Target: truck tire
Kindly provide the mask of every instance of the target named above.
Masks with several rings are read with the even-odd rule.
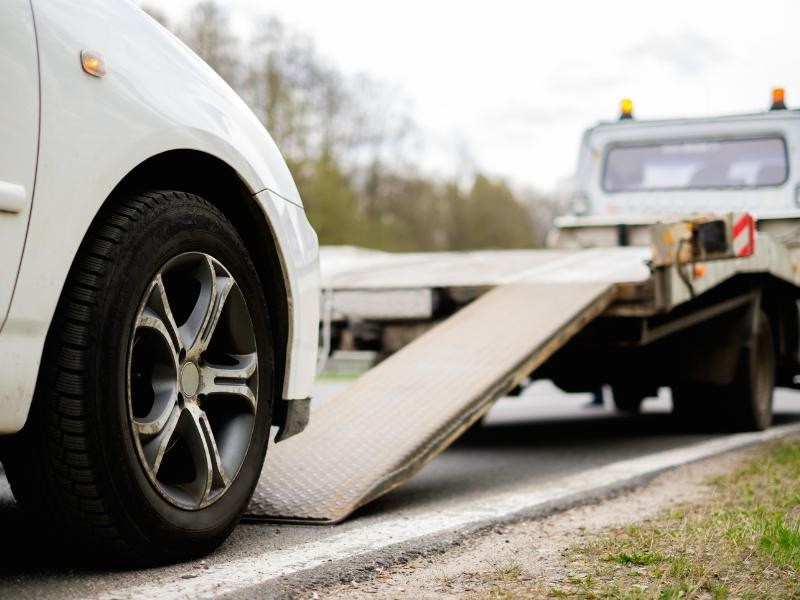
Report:
[[[612,394],[615,407],[619,412],[635,414],[640,412],[642,403],[646,395],[638,387],[634,386],[620,384],[616,384],[612,386]]]
[[[776,356],[769,319],[763,311],[759,311],[755,328],[750,339],[741,350],[733,382],[727,385],[687,384],[672,386],[673,413],[683,424],[705,428],[742,431],[765,430],[771,425],[773,416],[772,407],[775,382]]]
[[[773,417],[773,400],[775,383],[776,355],[772,332],[769,319],[763,311],[759,311],[755,330],[749,342],[742,350],[735,378],[732,384],[728,386],[722,399],[726,408],[726,423],[735,430],[764,430],[770,427]]]
[[[62,547],[63,553],[125,563],[158,564],[203,555],[219,545],[235,526],[257,483],[266,451],[271,417],[274,360],[269,315],[258,275],[237,232],[221,212],[199,196],[171,191],[130,196],[105,208],[90,229],[73,264],[49,332],[31,413],[23,431],[4,441],[3,460],[16,500]]]

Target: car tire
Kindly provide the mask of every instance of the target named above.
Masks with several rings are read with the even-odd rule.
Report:
[[[47,338],[34,401],[24,430],[4,441],[3,460],[11,487],[20,506],[60,541],[69,554],[155,565],[204,555],[219,545],[236,525],[258,481],[268,443],[274,380],[274,352],[268,309],[258,275],[236,230],[220,211],[200,197],[175,190],[132,195],[105,207],[90,229],[72,266]]]

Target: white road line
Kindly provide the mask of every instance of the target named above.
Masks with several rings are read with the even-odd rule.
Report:
[[[736,434],[685,447],[618,462],[561,479],[545,487],[537,486],[486,496],[476,500],[455,502],[443,509],[417,516],[388,520],[334,535],[324,540],[311,542],[287,549],[234,560],[202,572],[196,578],[123,588],[95,596],[102,600],[129,598],[210,598],[266,583],[282,577],[383,549],[393,545],[474,525],[511,518],[516,514],[529,512],[555,503],[585,496],[596,490],[624,485],[639,478],[725,452],[757,443],[769,441],[800,432],[799,423],[772,428],[765,432]]]

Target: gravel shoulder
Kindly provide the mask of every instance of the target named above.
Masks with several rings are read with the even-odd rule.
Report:
[[[296,590],[296,598],[448,598],[481,597],[496,598],[551,595],[570,595],[593,597],[590,591],[562,587],[588,577],[579,570],[586,567],[575,555],[575,548],[585,548],[614,536],[623,528],[632,524],[648,525],[665,512],[680,506],[701,505],[710,501],[715,492],[713,480],[733,472],[762,454],[764,449],[749,448],[714,457],[664,473],[639,489],[597,504],[578,507],[537,520],[526,520],[488,530],[445,552],[420,558],[389,568],[375,567],[373,574],[358,581],[343,582],[327,588]]]

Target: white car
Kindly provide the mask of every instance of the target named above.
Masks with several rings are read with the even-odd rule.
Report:
[[[298,432],[307,422],[317,352],[319,299],[318,244],[289,171],[271,138],[245,104],[204,62],[128,0],[3,0],[0,4],[0,328],[0,439],[4,468],[18,502],[72,549],[160,563],[208,552],[226,538],[246,506],[261,471],[271,426],[280,426],[279,439]]]

